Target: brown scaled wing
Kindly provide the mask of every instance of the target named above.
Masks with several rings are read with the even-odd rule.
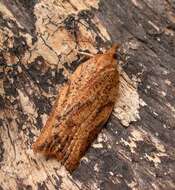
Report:
[[[68,171],[73,171],[78,165],[81,158],[94,140],[109,117],[112,111],[118,92],[119,75],[118,72],[117,65],[113,57],[116,49],[115,46],[103,54],[98,54],[79,66],[71,76],[69,80],[61,89],[58,97],[55,103],[53,110],[39,136],[35,143],[33,145],[33,150],[36,152],[40,152],[47,156],[52,156],[57,158],[65,166]]]

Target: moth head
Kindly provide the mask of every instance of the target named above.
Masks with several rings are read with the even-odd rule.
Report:
[[[116,54],[117,50],[119,49],[121,45],[119,44],[114,44],[110,49],[106,51],[106,54],[111,55],[112,55],[112,56]]]
[[[119,44],[115,44],[103,54],[101,55],[104,57],[106,58],[104,59],[111,61],[116,59],[116,55],[118,48],[119,50],[120,45]]]

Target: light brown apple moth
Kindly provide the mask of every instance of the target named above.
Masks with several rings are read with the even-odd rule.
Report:
[[[105,53],[103,54],[98,54],[91,58],[87,61],[80,65],[70,77],[68,81],[61,89],[52,111],[39,137],[33,145],[34,152],[40,152],[49,157],[56,157],[66,168],[70,172],[74,170],[78,165],[81,158],[94,140],[109,117],[113,109],[116,98],[118,94],[119,75],[117,65],[114,56],[117,46],[114,46]]]

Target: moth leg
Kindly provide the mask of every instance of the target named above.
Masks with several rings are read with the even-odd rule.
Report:
[[[93,113],[91,116],[92,117],[88,119],[87,122],[83,123],[80,128],[77,132],[71,143],[70,147],[68,149],[69,151],[67,153],[66,159],[64,164],[67,169],[67,170],[72,171],[78,166],[79,162],[79,161],[84,154],[87,149],[91,144],[94,140],[100,131],[103,125],[105,124],[111,113],[113,108],[113,104],[109,104],[107,105],[101,109],[100,108],[101,111],[97,113],[95,113],[95,118]]]

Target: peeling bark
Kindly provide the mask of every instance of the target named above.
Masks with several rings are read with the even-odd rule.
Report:
[[[151,1],[141,0],[130,0],[126,1],[118,0],[84,0],[74,0],[57,1],[53,0],[31,1],[17,0],[13,1],[7,0],[1,0],[0,5],[0,189],[83,189],[102,189],[106,190],[121,189],[160,189],[175,190],[175,150],[174,146],[175,107],[175,39],[175,6],[172,0],[155,0]],[[110,47],[114,43],[121,43],[120,57],[124,57],[125,61],[121,60],[120,95],[113,113],[107,124],[83,159],[77,170],[71,175],[55,160],[47,159],[38,155],[34,155],[31,146],[45,123],[61,85],[66,81],[68,76],[75,70],[77,66],[89,58],[86,53],[96,54]]]

